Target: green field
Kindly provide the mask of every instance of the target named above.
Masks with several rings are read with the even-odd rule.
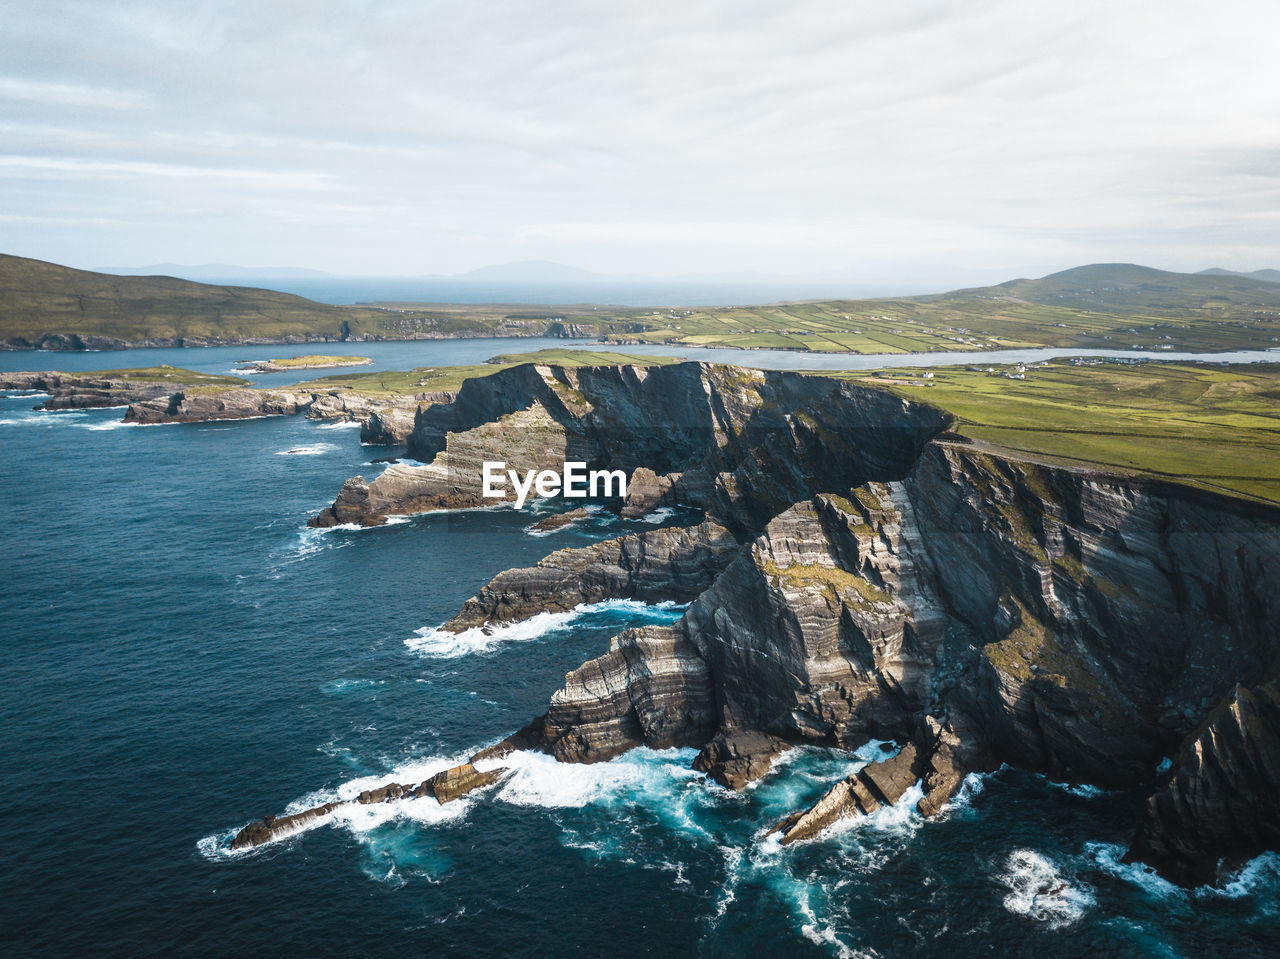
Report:
[[[979,441],[1032,456],[1083,463],[1115,471],[1144,474],[1251,499],[1280,503],[1280,365],[1262,364],[1229,366],[1160,363],[1073,365],[1067,361],[1026,368],[1025,379],[1006,379],[1016,368],[1002,365],[995,374],[955,367],[871,373],[842,373],[837,376],[892,390],[899,395],[938,406],[957,416],[956,431]]]
[[[177,387],[186,386],[233,388],[249,385],[249,380],[237,376],[204,373],[167,365],[153,367],[104,370],[85,372],[67,372],[62,375],[74,377],[100,377],[133,382],[155,382]]]
[[[614,341],[878,354],[990,350],[1041,346],[1122,349],[1209,351],[1280,347],[1280,284],[1239,277],[1171,273],[1128,265],[1104,265],[1079,268],[1036,280],[1017,280],[996,286],[923,297],[779,304],[770,306],[672,311],[650,321],[656,325],[644,333],[608,337]]]

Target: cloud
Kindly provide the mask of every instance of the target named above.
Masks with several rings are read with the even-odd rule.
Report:
[[[1093,260],[1125,259],[1196,269],[1230,254],[1241,268],[1280,264],[1274,159],[1280,155],[1280,64],[1270,48],[1280,15],[1268,0],[1150,4],[1136,0],[983,0],[898,3],[624,2],[314,3],[0,2],[7,30],[0,38],[0,204],[13,219],[0,221],[0,248],[78,264],[179,259],[307,265],[341,272],[446,272],[519,257],[557,259],[609,272],[840,271],[930,281],[932,272],[1004,268],[1024,275]]]

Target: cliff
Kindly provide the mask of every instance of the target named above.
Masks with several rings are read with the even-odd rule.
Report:
[[[649,497],[645,504],[674,503],[712,508],[722,523],[738,535],[748,532],[806,494],[815,479],[827,488],[840,489],[871,479],[901,475],[950,418],[938,410],[878,391],[820,377],[692,363],[647,368],[630,366],[572,368],[526,364],[465,382],[452,402],[431,404],[417,413],[407,452],[424,465],[400,465],[369,483],[358,477],[348,482],[331,507],[312,521],[318,527],[347,522],[378,526],[390,515],[493,504],[481,496],[481,462],[498,459],[517,471],[560,469],[566,460],[584,461],[589,469],[616,469],[645,478],[638,493]]]
[[[777,824],[784,842],[812,837],[836,820],[899,801],[919,781],[925,816],[941,810],[968,773],[1012,764],[1059,780],[1152,791],[1130,853],[1180,883],[1212,881],[1220,867],[1280,845],[1275,827],[1280,719],[1274,672],[1280,648],[1280,510],[1178,486],[1026,461],[946,434],[947,418],[926,406],[817,378],[684,364],[657,370],[520,367],[464,387],[454,401],[420,410],[409,445],[427,466],[394,468],[373,484],[349,483],[332,510],[357,523],[475,496],[466,474],[483,458],[504,458],[522,467],[571,455],[632,474],[631,510],[673,501],[701,507],[709,519],[698,527],[556,553],[534,568],[503,573],[466,604],[449,629],[521,617],[603,596],[695,596],[679,623],[621,633],[605,654],[572,671],[519,741],[575,763],[606,760],[635,745],[702,747],[695,766],[732,789],[759,777],[789,744],[810,743],[852,749],[873,738],[901,744],[894,756],[834,784],[817,803]],[[1172,776],[1156,772],[1172,756]]]

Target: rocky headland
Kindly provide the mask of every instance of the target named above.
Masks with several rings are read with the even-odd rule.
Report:
[[[602,762],[638,745],[697,747],[696,767],[726,788],[739,789],[768,771],[775,756],[799,743],[854,749],[874,738],[899,744],[883,759],[834,784],[817,802],[772,825],[784,843],[811,838],[836,821],[894,803],[919,782],[923,816],[942,810],[967,775],[1011,764],[1069,783],[1147,791],[1151,798],[1128,853],[1180,884],[1211,882],[1224,870],[1280,843],[1280,697],[1275,683],[1280,656],[1280,510],[1176,485],[1036,462],[967,442],[935,408],[829,379],[691,363],[659,368],[517,367],[465,385],[452,400],[419,408],[407,446],[424,465],[397,464],[372,483],[353,479],[318,521],[376,524],[391,514],[478,504],[479,462],[497,457],[522,470],[572,458],[630,474],[629,500],[614,505],[632,514],[666,505],[697,507],[706,520],[554,553],[535,567],[499,574],[443,628],[458,631],[611,597],[689,603],[677,624],[625,630],[601,656],[569,672],[544,714],[475,763],[514,748],[539,748],[566,762]]]
[[[404,444],[414,426],[416,413],[422,405],[451,401],[455,393],[429,392],[412,395],[386,394],[337,389],[309,390],[304,385],[277,389],[256,389],[243,385],[210,384],[197,378],[187,384],[180,378],[189,371],[176,370],[150,378],[136,374],[77,374],[54,372],[0,373],[0,389],[30,391],[50,394],[34,408],[48,411],[77,409],[125,407],[124,422],[149,425],[247,419],[266,416],[303,415],[312,419],[360,422],[362,442],[383,445]],[[229,379],[211,376],[206,380]]]

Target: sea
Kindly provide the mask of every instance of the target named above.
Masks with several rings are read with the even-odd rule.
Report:
[[[1214,889],[1183,891],[1120,859],[1141,812],[1143,796],[1050,781],[1013,768],[971,779],[942,816],[922,821],[909,801],[785,849],[764,834],[769,826],[890,747],[873,742],[857,753],[797,748],[741,795],[724,791],[690,769],[693,750],[635,750],[607,763],[573,767],[534,753],[515,753],[503,784],[442,807],[429,798],[357,808],[258,851],[231,852],[230,840],[248,821],[347,797],[384,782],[416,783],[541,714],[566,672],[603,651],[622,628],[676,620],[680,606],[607,602],[492,632],[449,636],[436,629],[499,570],[534,563],[552,550],[697,518],[666,510],[626,523],[601,510],[550,535],[531,529],[539,514],[507,508],[425,515],[374,529],[307,530],[306,518],[328,504],[348,476],[376,476],[396,449],[362,446],[354,427],[289,418],[158,426],[123,425],[121,409],[36,413],[39,395],[0,395],[0,471],[5,567],[0,582],[0,834],[0,954],[7,956],[264,956],[466,955],[470,957],[683,956],[1274,956],[1280,953],[1280,856],[1261,856]],[[98,368],[167,363],[212,371],[233,370],[236,359],[289,355],[289,347],[235,348],[114,354],[0,354],[4,368]],[[485,340],[362,345],[355,350],[395,366],[467,363],[541,343]]]

